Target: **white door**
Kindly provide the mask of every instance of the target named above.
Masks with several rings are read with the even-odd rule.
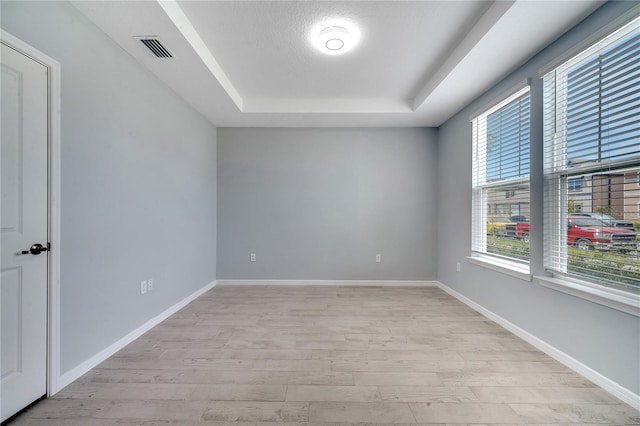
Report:
[[[48,100],[48,80],[46,67],[2,43],[1,48],[1,122],[1,181],[0,218],[1,225],[0,338],[0,414],[3,421],[46,393],[47,355],[47,281],[48,253],[40,250],[33,244],[41,244],[46,250],[48,231]]]

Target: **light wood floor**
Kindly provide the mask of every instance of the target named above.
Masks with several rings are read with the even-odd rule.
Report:
[[[17,419],[15,425],[80,426],[113,425],[331,425],[360,423],[379,424],[640,424],[640,413],[436,288],[310,287],[216,287],[53,397],[38,404]]]

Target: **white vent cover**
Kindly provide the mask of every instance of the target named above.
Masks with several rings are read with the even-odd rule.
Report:
[[[136,37],[158,58],[172,58],[173,56],[165,46],[155,37],[144,36],[142,37]]]

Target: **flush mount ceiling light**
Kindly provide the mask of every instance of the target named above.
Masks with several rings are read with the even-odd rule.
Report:
[[[325,54],[336,55],[346,53],[358,44],[360,36],[359,30],[351,23],[344,21],[331,21],[316,26],[312,32],[311,36],[311,40],[318,50]]]

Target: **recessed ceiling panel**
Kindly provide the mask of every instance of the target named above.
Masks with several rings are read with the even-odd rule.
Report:
[[[244,100],[277,99],[371,99],[410,100],[434,68],[460,40],[488,7],[488,3],[475,1],[431,2],[259,2],[218,2],[180,1],[179,5]],[[314,28],[333,19],[345,20],[360,28],[360,45],[345,54],[333,56],[323,54],[315,48],[310,37],[315,35]]]

